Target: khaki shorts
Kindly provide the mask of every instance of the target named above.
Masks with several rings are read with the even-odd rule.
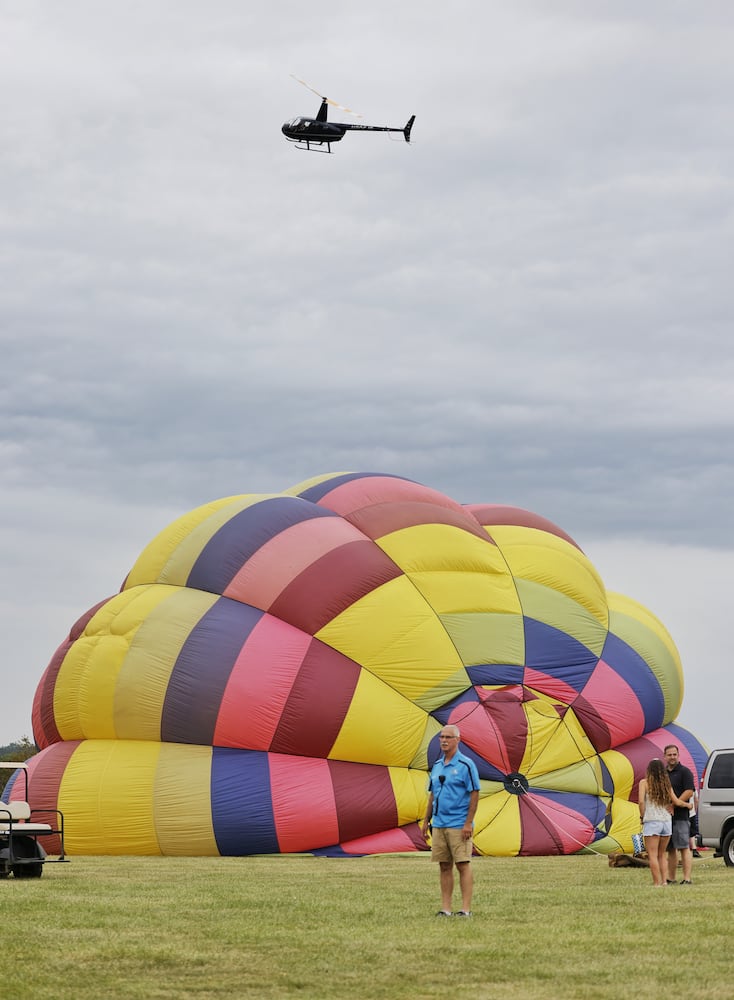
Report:
[[[464,839],[463,830],[454,828],[437,828],[433,827],[432,835],[431,860],[437,862],[446,862],[461,863],[471,861],[473,850],[472,838]]]

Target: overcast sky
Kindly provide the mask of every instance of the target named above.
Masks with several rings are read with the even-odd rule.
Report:
[[[116,591],[143,546],[173,518],[208,500],[235,493],[279,491],[315,474],[341,470],[392,472],[440,489],[460,502],[504,502],[528,508],[558,523],[588,553],[607,585],[642,602],[665,623],[682,654],[686,683],[681,722],[708,746],[734,745],[734,683],[729,644],[734,560],[734,351],[732,331],[734,8],[727,2],[467,2],[277,3],[266,8],[230,0],[63,0],[0,0],[0,397],[1,437],[0,744],[29,734],[32,694],[54,650],[86,608]],[[411,146],[398,136],[352,132],[327,155],[297,151],[279,132],[284,120],[316,113],[320,101],[289,74],[364,115],[364,122],[401,127],[416,114]]]

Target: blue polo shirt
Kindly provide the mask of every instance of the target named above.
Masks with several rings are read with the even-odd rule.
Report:
[[[429,775],[428,790],[434,795],[432,825],[437,828],[463,828],[466,820],[471,792],[479,790],[479,778],[476,766],[470,758],[458,751],[447,764],[442,756],[434,765]]]

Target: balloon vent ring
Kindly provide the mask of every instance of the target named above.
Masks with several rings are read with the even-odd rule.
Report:
[[[529,791],[529,783],[526,777],[518,771],[507,775],[504,779],[504,786],[506,791],[515,795],[522,795]]]

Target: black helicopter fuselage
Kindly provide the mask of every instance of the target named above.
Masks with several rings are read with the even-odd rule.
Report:
[[[347,130],[351,127],[350,125],[301,117],[293,119],[282,126],[282,133],[291,141],[302,143],[327,144],[341,140]]]
[[[324,97],[316,118],[297,117],[282,125],[282,132],[288,140],[297,144],[299,148],[309,149],[313,146],[321,146],[326,145],[329,152],[331,143],[340,141],[347,131],[368,131],[399,132],[403,134],[406,142],[410,142],[410,134],[415,116],[411,117],[404,128],[397,128],[347,123],[331,122],[327,121],[327,101]]]

